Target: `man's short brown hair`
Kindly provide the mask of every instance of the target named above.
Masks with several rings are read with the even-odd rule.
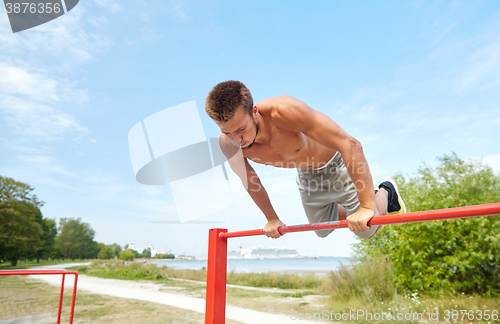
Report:
[[[226,122],[233,117],[237,108],[240,107],[251,116],[252,115],[253,101],[250,91],[242,82],[238,81],[230,80],[218,84],[211,90],[206,99],[205,104],[205,109],[209,117],[210,117],[217,122]]]

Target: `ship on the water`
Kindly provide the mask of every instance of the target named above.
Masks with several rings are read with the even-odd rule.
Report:
[[[283,247],[281,248],[262,246],[255,246],[250,248],[242,249],[240,246],[240,249],[236,251],[228,251],[227,255],[228,259],[264,259],[287,258],[299,258],[301,257],[297,250],[290,248]]]

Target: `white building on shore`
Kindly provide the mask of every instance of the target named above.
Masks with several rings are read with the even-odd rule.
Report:
[[[157,250],[151,245],[150,244],[147,248],[148,251],[149,249],[151,253],[151,257],[155,257],[157,255],[166,253],[163,251]],[[143,251],[135,247],[134,243],[133,243],[129,245],[127,249],[133,250],[139,253],[142,253]]]
[[[141,253],[143,252],[139,249],[135,247],[134,243],[131,243],[128,247],[127,249],[133,250],[139,253]]]

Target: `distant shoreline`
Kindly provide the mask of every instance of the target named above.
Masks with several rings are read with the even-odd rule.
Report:
[[[227,260],[287,260],[308,259],[315,259],[332,258],[345,259],[350,260],[355,258],[351,257],[327,256],[302,256],[298,257],[264,257],[246,258],[242,258],[228,257]],[[206,261],[207,257],[197,257],[193,258],[185,258],[163,259],[154,259],[156,258],[146,259],[150,262],[165,261],[173,262],[171,261]]]
[[[302,275],[313,274],[321,276],[327,275],[333,270],[338,270],[341,264],[350,264],[353,258],[336,257],[306,258],[302,257],[300,258],[256,258],[252,259],[232,258],[227,260],[227,271],[238,273],[259,273],[278,272],[284,274],[295,274]],[[151,262],[159,267],[164,266],[177,270],[207,270],[207,259],[186,260],[155,260]]]

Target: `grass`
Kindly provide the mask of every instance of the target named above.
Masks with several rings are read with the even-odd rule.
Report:
[[[330,281],[322,287],[325,294],[330,296],[326,307],[335,314],[339,314],[362,311],[365,315],[355,321],[344,320],[345,323],[376,323],[395,322],[386,320],[382,321],[371,320],[365,313],[376,314],[389,313],[395,317],[399,314],[403,317],[408,316],[408,320],[398,320],[397,323],[421,323],[426,320],[430,322],[449,323],[498,323],[498,321],[481,321],[477,311],[490,310],[490,315],[493,310],[500,311],[500,300],[496,298],[487,298],[475,295],[455,295],[451,294],[443,295],[438,298],[433,298],[426,296],[421,296],[415,293],[405,291],[401,293],[401,288],[395,286],[392,279],[393,273],[393,266],[390,260],[381,255],[379,257],[365,260],[348,266],[341,265],[339,269],[330,273]],[[469,319],[461,310],[474,312],[474,320]],[[437,321],[429,319],[430,313],[435,314],[437,312]],[[455,321],[450,317],[454,314],[458,314]],[[421,314],[421,320],[414,314]],[[450,318],[451,321],[446,321],[446,316]]]
[[[380,257],[368,259],[362,262],[355,263],[347,266],[341,263],[338,269],[330,272],[329,281],[325,283],[322,287],[325,293],[331,296],[332,300],[342,300],[347,302],[353,299],[366,301],[370,301],[374,300],[383,302],[391,299],[396,292],[396,288],[393,282],[393,267],[391,261],[381,254]]]
[[[157,304],[94,294],[78,291],[76,302],[75,323],[81,322],[140,323],[204,323],[202,314]],[[0,320],[10,318],[36,314],[49,313],[55,316],[57,309],[59,288],[22,276],[0,277]],[[117,262],[111,267],[112,261],[99,261],[94,263],[89,267],[75,267],[81,274],[98,273],[104,277],[137,280],[148,279],[163,285],[162,291],[177,293],[191,297],[200,298],[205,298],[205,285],[189,282],[171,280],[166,277],[157,277],[164,271],[173,269],[159,268],[153,265],[131,264],[126,266]],[[284,315],[292,309],[319,309],[321,304],[315,304],[312,291],[300,291],[290,290],[290,294],[286,294],[270,292],[227,288],[227,304],[244,308]],[[65,295],[63,315],[63,322],[68,322],[71,291],[65,289]],[[199,274],[189,275],[189,279],[197,279]],[[228,320],[227,323],[236,323]],[[104,262],[109,265],[103,266]]]
[[[348,265],[341,265],[327,277],[310,275],[303,276],[277,273],[228,273],[228,283],[232,284],[257,287],[289,289],[291,293],[278,293],[231,288],[227,287],[227,304],[235,306],[286,315],[292,311],[300,313],[322,314],[325,310],[334,314],[341,314],[360,311],[372,314],[390,313],[394,316],[408,316],[415,313],[422,314],[422,320],[439,323],[478,323],[487,324],[489,321],[479,320],[478,314],[472,322],[459,310],[465,310],[474,312],[488,310],[500,310],[500,300],[481,296],[454,295],[450,294],[434,298],[403,291],[394,285],[392,278],[393,272],[392,263],[383,256]],[[79,273],[106,278],[134,280],[145,279],[173,288],[179,289],[180,293],[199,298],[204,298],[206,286],[194,283],[170,280],[174,278],[206,281],[206,270],[181,270],[147,264],[134,263],[127,265],[111,261],[96,261],[89,267],[75,267]],[[340,320],[344,323],[423,323],[416,319],[390,321],[370,319]],[[450,315],[459,313],[457,321],[445,321],[446,310]],[[429,320],[429,314],[438,311],[438,321]],[[490,324],[499,322],[490,319]]]
[[[127,265],[115,260],[109,261],[93,261],[90,267],[84,266],[69,268],[77,271],[82,274],[104,278],[109,278],[131,280],[143,279],[147,280],[164,281],[170,278],[185,279],[206,282],[206,270],[186,270],[172,269],[165,266],[159,267],[153,264],[146,264],[134,263]],[[306,275],[282,274],[278,272],[258,273],[241,273],[229,272],[227,275],[227,283],[237,285],[253,287],[289,289],[319,289],[328,281],[328,277],[323,277],[311,275]]]
[[[310,291],[304,291],[306,292],[288,293],[282,293],[281,296],[284,297],[288,297],[301,298],[305,296],[311,295],[315,295],[318,293]]]
[[[173,324],[196,323],[204,323],[204,314],[164,305],[141,301],[105,296],[78,291],[76,299],[76,304],[74,318],[74,323],[97,323],[128,324],[152,324],[169,323]],[[50,314],[53,323],[56,322],[57,311],[60,287],[52,286],[43,282],[23,276],[8,276],[0,278],[0,321],[24,316],[42,314]],[[71,300],[71,290],[67,289],[64,294],[63,309],[61,323],[68,323]],[[240,322],[228,321],[227,323],[235,324]]]
[[[329,278],[325,277],[312,278],[312,276],[285,275],[277,273],[257,274],[242,274],[228,273],[228,283],[240,285],[287,289],[291,292],[285,294],[280,290],[276,292],[248,290],[228,287],[226,300],[229,305],[271,313],[286,315],[293,309],[319,309],[324,305],[326,297],[319,296],[322,283]],[[129,280],[148,280],[164,286],[166,292],[175,292],[195,298],[205,298],[206,290],[204,285],[197,283],[174,280],[170,278],[194,280],[205,283],[206,277],[206,270],[182,270],[159,267],[153,264],[134,263],[125,265],[118,261],[94,261],[90,266],[76,267],[70,268],[82,274],[104,278],[109,278]],[[308,287],[316,287],[313,289],[296,289],[302,282]]]
[[[34,260],[19,260],[16,266],[11,266],[10,262],[0,263],[0,270],[26,269],[34,267],[59,264],[76,263],[89,262],[94,260],[90,260],[89,259],[85,260],[64,260],[66,261],[58,260],[42,260],[38,263]]]

